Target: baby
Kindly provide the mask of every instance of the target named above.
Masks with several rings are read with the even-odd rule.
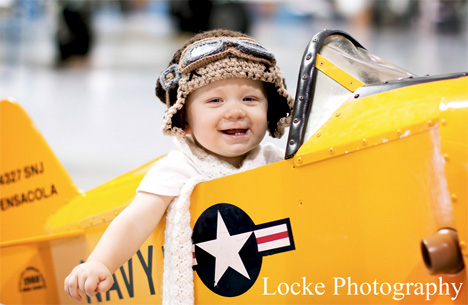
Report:
[[[143,179],[131,204],[112,221],[86,262],[75,267],[65,281],[65,291],[73,298],[81,301],[80,291],[90,296],[109,290],[113,283],[112,274],[136,252],[157,226],[167,209],[164,253],[163,304],[193,304],[192,250],[189,205],[191,192],[197,183],[240,172],[281,160],[283,156],[282,151],[270,144],[259,145],[267,131],[274,137],[281,137],[288,122],[294,99],[286,91],[284,81],[273,54],[247,35],[233,31],[215,30],[196,35],[175,53],[167,69],[161,73],[156,85],[156,95],[168,106],[163,123],[163,134],[176,136],[176,148],[156,163]]]

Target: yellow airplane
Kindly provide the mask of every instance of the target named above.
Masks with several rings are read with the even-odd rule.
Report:
[[[195,304],[468,304],[466,265],[468,261],[468,73],[429,77],[418,77],[373,55],[346,33],[338,30],[325,30],[313,37],[304,54],[300,71],[285,160],[249,171],[199,184],[193,192],[191,210],[193,231]],[[63,292],[63,280],[73,267],[86,259],[113,218],[130,203],[141,179],[157,159],[88,192],[79,191],[23,109],[14,100],[2,100],[0,104],[1,159],[0,304],[77,304]],[[85,298],[81,303],[102,304],[161,304],[164,223],[159,225],[136,254],[114,274],[115,283],[108,292]]]

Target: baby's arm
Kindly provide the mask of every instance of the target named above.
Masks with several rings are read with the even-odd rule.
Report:
[[[170,202],[174,198],[171,196],[163,196],[142,192],[138,192],[132,203],[115,218],[104,233],[96,247],[89,257],[86,263],[81,264],[74,268],[70,274],[65,280],[64,287],[65,291],[72,297],[80,301],[81,297],[79,291],[86,293],[89,296],[93,296],[98,292],[104,292],[111,288],[113,282],[112,273],[129,259],[130,259],[156,227]]]

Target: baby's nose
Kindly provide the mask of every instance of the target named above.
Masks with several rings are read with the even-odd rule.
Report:
[[[234,105],[230,107],[226,111],[224,117],[227,119],[243,119],[246,115],[246,111],[239,105]]]

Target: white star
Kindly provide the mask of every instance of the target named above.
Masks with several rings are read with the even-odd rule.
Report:
[[[248,232],[235,235],[230,235],[221,215],[218,210],[217,229],[217,234],[216,239],[196,244],[196,245],[215,257],[215,278],[214,285],[216,286],[221,278],[229,267],[230,267],[245,277],[250,280],[248,273],[243,263],[239,253],[252,233],[253,232]]]

